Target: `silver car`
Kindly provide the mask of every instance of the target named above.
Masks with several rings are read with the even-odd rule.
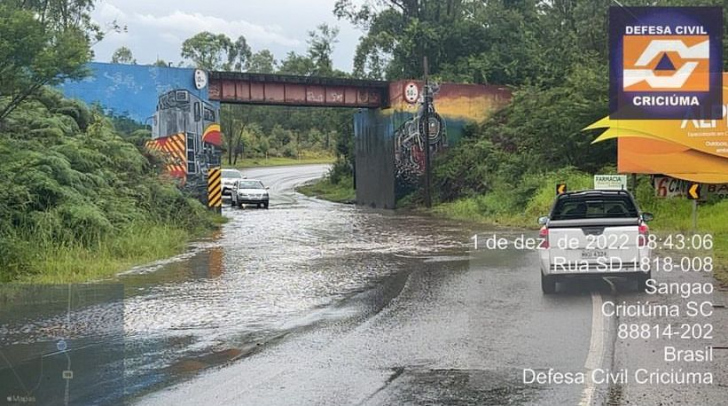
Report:
[[[222,169],[221,173],[222,195],[225,197],[230,196],[234,186],[235,182],[245,178],[240,171],[233,169]]]
[[[268,187],[264,186],[261,181],[253,179],[243,179],[237,181],[232,191],[232,199],[231,204],[241,207],[245,204],[254,204],[258,207],[268,208],[269,204],[269,196]]]

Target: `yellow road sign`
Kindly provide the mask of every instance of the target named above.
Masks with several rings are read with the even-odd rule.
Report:
[[[222,207],[222,193],[221,176],[221,172],[220,168],[211,168],[208,172],[208,208],[214,208],[218,210]]]
[[[688,188],[688,192],[687,195],[688,199],[692,200],[696,200],[700,199],[700,193],[701,189],[700,184],[696,183],[691,183]]]
[[[566,192],[567,190],[567,185],[564,183],[558,183],[560,184],[556,184],[556,194],[559,195],[560,195]]]

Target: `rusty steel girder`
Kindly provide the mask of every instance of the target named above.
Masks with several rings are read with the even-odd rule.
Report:
[[[262,74],[231,72],[210,72],[209,90],[209,99],[224,103],[301,106],[338,107],[371,108],[386,108],[389,104],[389,82],[379,81],[269,74]]]

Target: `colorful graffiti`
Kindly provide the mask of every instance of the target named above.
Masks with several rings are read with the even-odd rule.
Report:
[[[397,199],[410,193],[420,187],[425,167],[424,146],[429,144],[431,160],[449,147],[458,143],[467,124],[481,122],[503,106],[510,100],[510,94],[507,89],[492,86],[449,84],[430,84],[434,101],[429,112],[429,123],[427,132],[421,119],[423,111],[423,83],[414,81],[392,83],[390,87],[391,109],[385,110],[385,114],[389,114],[394,125],[394,160],[395,194]]]
[[[399,126],[395,132],[395,166],[396,188],[401,194],[406,194],[418,187],[425,168],[425,144],[430,147],[430,159],[433,159],[436,154],[448,147],[447,130],[446,123],[436,111],[433,104],[429,106],[428,116],[429,126],[423,122],[424,106],[422,102],[422,95],[417,101],[419,108],[409,119]],[[431,85],[430,89],[435,96],[439,90],[439,85]]]
[[[100,63],[89,64],[92,75],[80,82],[66,82],[58,87],[68,96],[78,98],[88,103],[98,103],[110,114],[126,117],[142,125],[151,125],[152,137],[146,144],[147,148],[161,154],[165,162],[165,172],[180,180],[180,185],[204,202],[206,198],[206,178],[209,167],[220,165],[222,140],[219,122],[219,103],[209,101],[207,88],[198,89],[194,82],[194,70],[189,69]]]

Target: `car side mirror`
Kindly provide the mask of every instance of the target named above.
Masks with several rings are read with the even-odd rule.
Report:
[[[549,220],[549,217],[545,216],[541,216],[543,217],[539,217],[538,222],[538,224],[543,226],[547,224]]]
[[[268,190],[271,188],[268,186],[266,186],[265,189]]]
[[[646,212],[644,213],[643,213],[641,217],[644,222],[648,222],[654,220],[654,216],[652,213]]]

